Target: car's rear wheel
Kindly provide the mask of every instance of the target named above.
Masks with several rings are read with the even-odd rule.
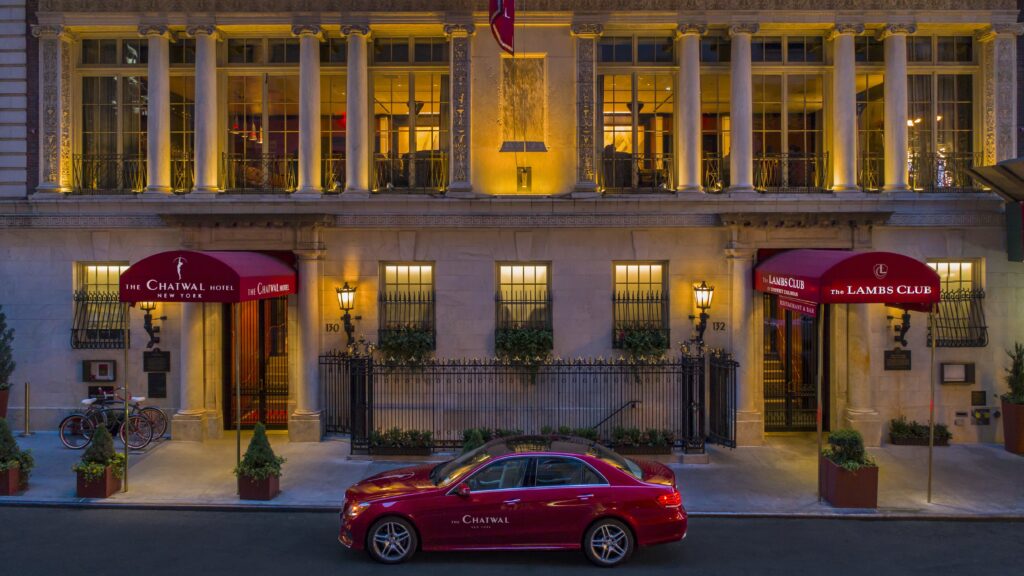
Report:
[[[404,562],[411,558],[417,549],[418,542],[415,529],[408,521],[395,517],[386,517],[378,520],[371,526],[368,534],[366,546],[369,555],[376,561],[387,564],[396,564]]]
[[[604,519],[596,522],[588,529],[584,537],[583,547],[584,553],[589,561],[600,567],[612,567],[624,563],[632,555],[635,545],[631,530],[622,522],[614,519]]]

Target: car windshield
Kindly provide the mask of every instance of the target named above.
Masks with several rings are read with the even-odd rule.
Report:
[[[640,480],[643,480],[643,473],[640,467],[632,461],[618,454],[613,451],[595,443],[591,447],[594,456],[611,465],[627,473]]]
[[[447,486],[471,469],[484,462],[491,459],[494,456],[487,451],[485,446],[476,449],[466,453],[453,460],[438,465],[433,468],[430,475],[431,481],[438,486]]]

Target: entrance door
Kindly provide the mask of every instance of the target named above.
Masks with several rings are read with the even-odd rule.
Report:
[[[241,399],[241,428],[251,428],[260,421],[268,428],[286,429],[288,420],[287,297],[244,302],[235,306],[225,304],[226,334],[225,383],[224,403],[225,429],[235,429],[237,400]],[[233,352],[237,346],[240,352],[240,396],[236,397]],[[236,310],[239,314],[239,334],[233,334],[232,328]]]
[[[818,351],[818,346],[823,344],[828,351],[827,342],[818,343],[818,321],[825,322],[825,332],[827,340],[829,320],[828,307],[823,307],[823,318],[813,318],[780,307],[777,296],[766,294],[764,298],[764,375],[765,431],[816,431]],[[826,353],[825,359],[823,388],[823,426],[828,430],[828,358]]]

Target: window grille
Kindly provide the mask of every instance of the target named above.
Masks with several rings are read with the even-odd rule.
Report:
[[[71,346],[75,349],[122,349],[130,345],[130,333],[125,333],[125,305],[119,301],[119,278],[128,265],[115,263],[99,263],[97,264],[80,264],[77,271],[76,286],[73,297],[74,305],[74,314],[71,338]]]
[[[931,347],[933,334],[936,339],[935,343],[936,347],[983,347],[988,345],[988,337],[983,304],[985,293],[979,284],[977,275],[979,268],[975,262],[930,262],[929,265],[940,275],[941,299],[934,320],[934,326],[929,324],[927,342]]]
[[[613,348],[621,348],[628,332],[635,330],[655,330],[661,332],[666,343],[670,342],[668,304],[668,294],[664,287],[664,264],[616,264],[615,269],[615,281],[613,297]]]
[[[383,269],[383,280],[379,296],[380,311],[379,328],[379,340],[383,341],[392,333],[402,330],[412,330],[429,332],[436,345],[435,308],[433,266],[429,264],[384,264]]]
[[[499,265],[499,286],[497,296],[497,327],[498,331],[518,329],[552,330],[549,265],[544,264]]]

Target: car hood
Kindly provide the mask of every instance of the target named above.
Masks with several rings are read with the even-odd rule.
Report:
[[[673,471],[666,466],[658,462],[649,460],[631,458],[630,460],[637,464],[641,469],[643,474],[642,479],[644,482],[669,486],[675,486],[675,475]]]
[[[435,464],[429,464],[400,468],[386,471],[369,477],[351,486],[346,492],[346,499],[350,501],[359,500],[372,500],[432,490],[437,488],[430,478],[430,473]]]

